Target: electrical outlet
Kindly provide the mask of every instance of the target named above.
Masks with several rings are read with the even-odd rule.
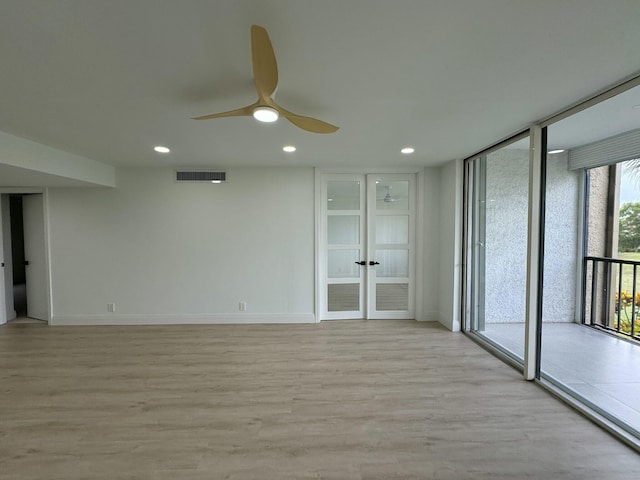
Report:
[[[109,303],[108,302],[107,307],[108,312],[113,313],[116,311],[115,303]]]
[[[246,311],[247,309],[247,302],[242,301],[240,302],[239,303],[239,311]]]

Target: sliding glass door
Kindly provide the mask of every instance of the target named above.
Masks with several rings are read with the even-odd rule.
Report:
[[[640,87],[636,87],[548,126],[544,228],[543,284],[541,327],[540,379],[553,385],[630,434],[640,438],[640,262],[640,117],[633,122],[617,123],[618,118],[640,102]]]
[[[522,366],[525,378],[538,381],[595,418],[622,438],[637,445],[640,436],[640,116],[625,122],[616,121],[640,103],[640,85],[571,114],[564,112],[546,124],[532,127],[528,133],[465,160],[465,237],[464,330],[491,350]]]
[[[529,165],[529,142],[526,136],[496,150],[468,161],[466,166],[467,182],[467,259],[467,330],[477,334],[519,362],[524,360],[524,335],[526,298],[527,244]]]

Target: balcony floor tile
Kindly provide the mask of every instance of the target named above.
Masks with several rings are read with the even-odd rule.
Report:
[[[577,323],[543,323],[541,368],[543,374],[568,387],[576,393],[606,412],[615,416],[640,433],[640,345]],[[524,349],[524,323],[511,323],[507,324],[488,324],[481,334],[522,360]]]

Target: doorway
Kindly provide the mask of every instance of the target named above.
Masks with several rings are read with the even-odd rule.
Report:
[[[413,174],[327,174],[321,176],[321,215],[319,244],[320,250],[319,261],[320,279],[319,304],[320,320],[341,319],[413,319],[415,315],[415,240],[416,180]]]
[[[5,288],[0,289],[3,309],[0,319],[5,321],[17,319],[21,320],[30,319],[45,321],[49,320],[48,270],[45,241],[44,195],[40,193],[33,194],[2,194],[2,203],[0,229],[2,244],[3,281]]]

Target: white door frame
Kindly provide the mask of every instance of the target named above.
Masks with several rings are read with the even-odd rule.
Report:
[[[315,314],[316,322],[320,322],[322,302],[324,294],[321,290],[323,286],[321,263],[323,256],[321,251],[322,245],[320,236],[322,231],[321,225],[322,219],[322,176],[328,174],[355,174],[359,175],[378,174],[415,174],[416,178],[415,234],[415,245],[414,306],[415,320],[424,321],[424,305],[423,301],[424,275],[423,271],[424,243],[424,199],[425,169],[421,167],[375,168],[355,168],[351,167],[321,168],[316,167],[314,171],[315,179],[315,246]]]
[[[53,313],[52,302],[51,260],[50,235],[49,195],[48,188],[6,187],[0,187],[0,194],[42,194],[44,229],[45,282],[46,286],[45,290],[46,294],[46,320],[51,326]],[[0,293],[0,295],[5,296],[5,288]],[[1,221],[2,212],[0,212],[0,219]],[[4,299],[6,306],[6,297]]]

